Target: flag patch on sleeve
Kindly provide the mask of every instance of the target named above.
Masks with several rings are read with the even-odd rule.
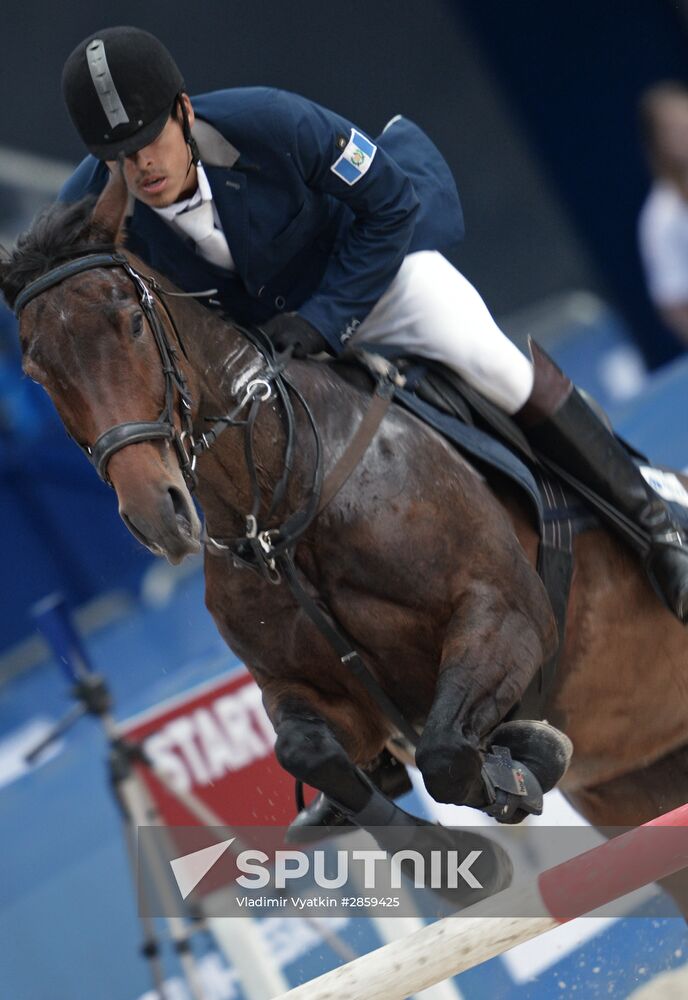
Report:
[[[352,129],[350,138],[338,159],[333,163],[330,169],[348,185],[353,185],[367,172],[374,158],[377,148],[370,140],[356,129]]]

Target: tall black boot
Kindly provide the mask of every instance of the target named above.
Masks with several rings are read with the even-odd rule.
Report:
[[[571,383],[537,344],[530,342],[534,368],[534,383],[530,398],[514,418],[524,431],[535,450],[574,476],[641,528],[650,546],[643,552],[646,571],[657,593],[683,624],[688,623],[688,546],[686,537],[667,504],[649,485],[624,447]]]

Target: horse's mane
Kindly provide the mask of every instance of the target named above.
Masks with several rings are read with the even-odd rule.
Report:
[[[96,197],[89,195],[74,203],[55,202],[41,213],[27,230],[18,237],[16,247],[9,252],[0,247],[0,288],[8,304],[12,309],[18,293],[28,284],[62,262],[85,253],[103,249],[114,250],[111,235],[91,219]]]

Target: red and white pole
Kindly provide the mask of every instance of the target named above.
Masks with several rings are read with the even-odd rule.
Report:
[[[399,1000],[469,969],[547,931],[688,866],[688,804],[541,873],[536,884],[525,889],[515,886],[462,912],[460,916],[444,918],[399,941],[395,941],[280,996],[279,1000]],[[542,911],[542,917],[504,917],[497,914],[517,910],[519,901],[527,912]],[[475,910],[480,916],[469,916]],[[665,831],[657,837],[657,829]]]

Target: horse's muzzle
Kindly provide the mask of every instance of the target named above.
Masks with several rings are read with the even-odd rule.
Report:
[[[145,505],[120,501],[120,514],[124,522],[133,535],[154,554],[164,556],[173,564],[180,563],[186,556],[200,552],[200,522],[188,491],[184,486],[172,484],[159,490],[156,502]]]

